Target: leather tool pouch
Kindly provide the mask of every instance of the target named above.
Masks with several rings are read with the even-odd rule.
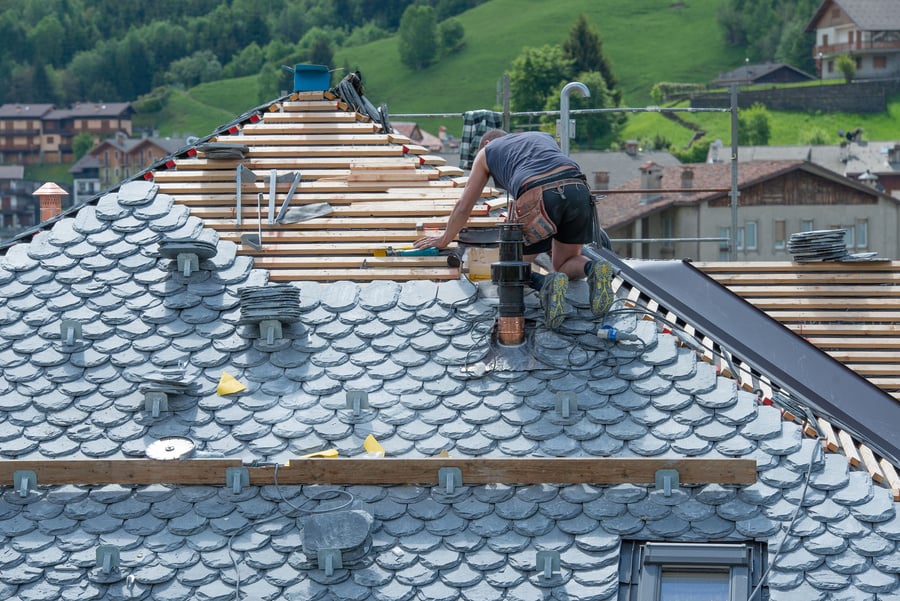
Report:
[[[544,207],[543,194],[546,189],[558,187],[558,183],[554,182],[541,186],[537,186],[526,191],[515,201],[511,221],[523,224],[523,235],[526,245],[532,245],[554,235],[557,231],[556,225],[550,219]]]

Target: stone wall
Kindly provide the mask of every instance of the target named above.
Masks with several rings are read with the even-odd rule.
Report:
[[[878,81],[853,82],[849,84],[827,85],[804,87],[776,88],[761,90],[739,90],[738,101],[739,108],[748,108],[755,103],[759,102],[771,110],[785,110],[864,113],[878,113],[886,110],[888,98],[892,95],[900,92],[900,80],[884,80]],[[690,97],[691,107],[720,108],[728,108],[731,103],[729,92],[695,94]]]

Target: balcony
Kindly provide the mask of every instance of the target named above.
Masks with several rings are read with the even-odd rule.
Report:
[[[826,57],[838,54],[855,53],[872,53],[880,51],[889,51],[900,52],[900,40],[894,40],[890,41],[864,41],[852,44],[848,43],[823,45],[814,47],[813,52],[813,56],[817,56],[820,52]]]

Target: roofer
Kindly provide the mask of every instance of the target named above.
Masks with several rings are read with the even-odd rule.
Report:
[[[588,278],[591,310],[597,316],[607,313],[613,299],[611,284],[613,269],[606,261],[590,260],[582,254],[583,245],[593,241],[594,206],[589,188],[578,164],[563,153],[552,136],[541,132],[528,132],[511,134],[499,129],[487,130],[483,136],[464,190],[453,210],[443,234],[423,237],[414,243],[415,248],[447,247],[465,225],[490,176],[497,185],[516,197],[510,220],[522,224],[525,242],[523,259],[530,262],[540,253],[549,252],[554,270],[545,276],[533,272],[532,284],[538,289],[547,327],[557,329],[565,318],[565,299],[569,280]]]

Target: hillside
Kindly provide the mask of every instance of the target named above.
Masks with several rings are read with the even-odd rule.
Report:
[[[399,62],[396,36],[365,45],[341,49],[335,53],[334,66],[361,70],[369,99],[378,104],[386,103],[391,114],[416,113],[461,113],[466,110],[497,107],[497,82],[523,48],[562,44],[580,12],[584,13],[601,38],[604,51],[620,80],[625,102],[641,106],[649,103],[651,86],[659,80],[706,80],[742,61],[743,52],[725,46],[714,17],[721,0],[694,0],[685,3],[638,0],[623,3],[618,0],[558,0],[552,3],[541,0],[492,0],[457,16],[466,31],[466,44],[462,51],[423,71],[413,72]],[[261,101],[249,77],[201,85],[189,91],[191,98],[214,108],[234,111],[234,106],[253,107]],[[203,124],[209,113],[201,106],[185,106],[178,113],[183,122]],[[165,134],[185,131],[185,123],[175,124],[163,115],[158,129]],[[462,130],[460,119],[458,124],[446,123],[451,132]],[[437,123],[422,121],[425,128],[436,129]],[[216,94],[203,93],[215,87]]]

